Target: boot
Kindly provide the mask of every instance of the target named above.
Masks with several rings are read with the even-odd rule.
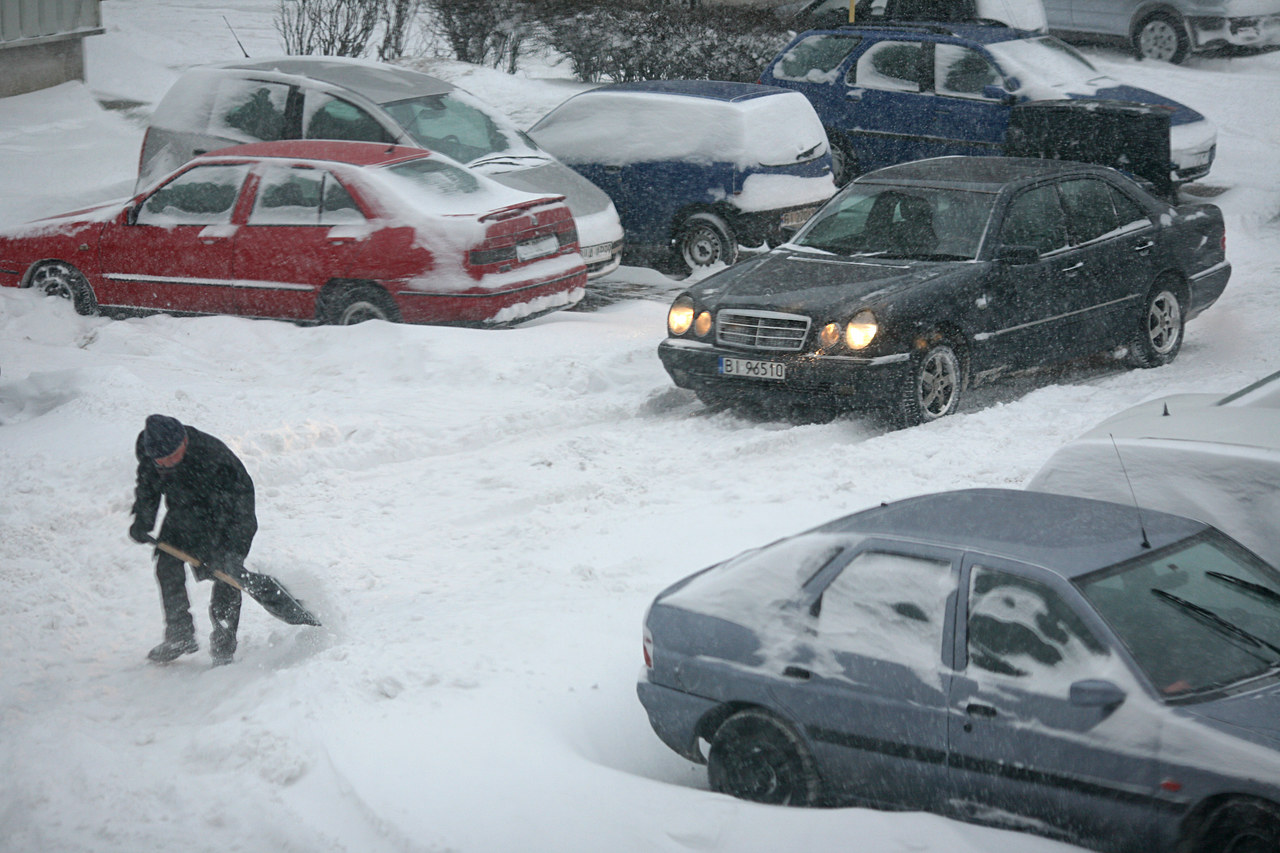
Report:
[[[148,652],[148,659],[153,662],[162,663],[170,662],[182,655],[193,653],[198,650],[198,644],[194,637],[188,637],[177,639],[167,639]]]
[[[237,631],[242,598],[239,590],[221,581],[215,581],[210,603],[210,615],[213,627],[210,639],[213,666],[220,666],[232,663],[237,646]]]

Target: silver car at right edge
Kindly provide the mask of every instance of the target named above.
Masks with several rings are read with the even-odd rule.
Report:
[[[655,732],[669,748],[707,766],[711,790],[759,802],[783,805],[854,805],[919,810],[1055,837],[1103,851],[1136,853],[1273,853],[1280,848],[1280,572],[1209,524],[1128,504],[1009,489],[972,489],[927,495],[877,506],[740,555],[695,574],[660,592],[644,618],[644,668],[637,689]]]
[[[1132,44],[1136,53],[1144,58],[1180,63],[1190,54],[1233,47],[1261,48],[1280,45],[1280,0],[1042,0],[1048,25],[1055,34],[1068,36],[1075,34],[1123,39]]]

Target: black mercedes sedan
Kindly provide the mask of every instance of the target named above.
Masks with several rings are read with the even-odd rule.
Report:
[[[1174,205],[1155,197],[1119,171],[1085,164],[1028,158],[942,157],[872,171],[847,186],[783,245],[690,286],[674,300],[659,355],[676,385],[693,390],[706,404],[773,408],[880,409],[905,427],[954,413],[967,387],[1008,373],[1105,351],[1124,352],[1132,366],[1155,367],[1171,362],[1182,346],[1185,323],[1215,302],[1230,278],[1222,213],[1208,202]]]

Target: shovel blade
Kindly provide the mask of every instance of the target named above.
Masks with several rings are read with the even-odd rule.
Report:
[[[260,604],[271,615],[289,624],[300,625],[321,626],[320,621],[274,577],[245,570],[240,580],[244,591]]]

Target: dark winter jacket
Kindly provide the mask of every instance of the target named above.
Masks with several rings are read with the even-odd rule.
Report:
[[[143,453],[143,434],[138,435],[135,452],[138,461],[133,515],[150,530],[154,525],[162,495],[166,500],[166,516],[157,538],[209,562],[224,554],[247,555],[257,528],[253,482],[240,460],[222,441],[187,425],[187,448],[182,460],[171,473],[160,474],[153,460]]]

